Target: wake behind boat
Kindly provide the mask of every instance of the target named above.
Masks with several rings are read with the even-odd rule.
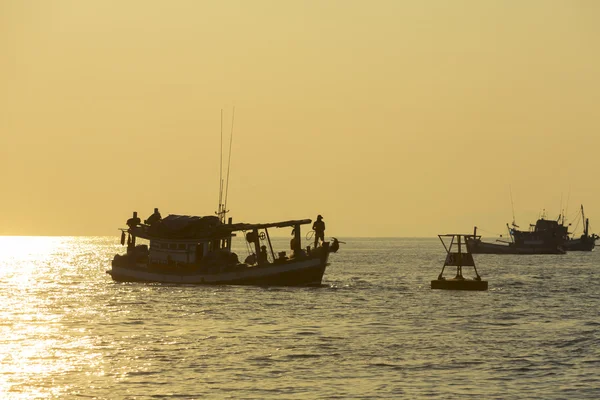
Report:
[[[115,281],[132,282],[152,282],[190,284],[272,285],[277,286],[320,286],[326,268],[330,250],[328,241],[319,242],[319,246],[302,248],[301,243],[301,226],[312,223],[310,219],[294,220],[260,224],[237,223],[233,225],[231,217],[226,225],[216,216],[196,216],[170,215],[163,219],[149,220],[142,224],[135,211],[132,218],[127,221],[128,228],[122,230],[121,243],[124,244],[127,236],[127,253],[114,255],[111,270],[107,271]],[[269,228],[293,228],[293,237],[290,242],[291,250],[289,257],[286,251],[274,252],[269,234]],[[238,255],[231,251],[231,242],[237,232],[242,232],[251,254],[242,262],[238,261]],[[136,244],[138,239],[146,239],[150,244]]]

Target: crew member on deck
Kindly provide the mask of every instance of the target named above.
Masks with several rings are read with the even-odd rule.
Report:
[[[259,264],[268,263],[268,259],[267,250],[265,245],[262,245],[260,249],[259,258]]]
[[[158,222],[162,219],[161,215],[157,207],[156,209],[155,207],[154,212],[145,222],[148,225],[152,225]]]
[[[295,229],[292,229],[291,236],[292,234],[292,237],[290,241],[290,249],[294,252],[295,252],[299,251],[301,247],[301,243],[296,239],[295,233]]]
[[[315,249],[317,247],[319,243],[319,238],[323,243],[324,241],[325,224],[321,215],[318,215],[317,219],[314,223],[312,228],[315,232],[315,236],[314,245]]]

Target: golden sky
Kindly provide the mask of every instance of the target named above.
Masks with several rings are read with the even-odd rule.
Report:
[[[361,0],[115,1],[50,1],[0,0],[0,176],[3,187],[0,203],[0,235],[115,235],[134,209],[145,219],[156,206],[164,214],[212,214],[217,208],[219,180],[220,114],[224,109],[226,149],[234,105],[235,119],[228,203],[234,221],[257,222],[324,216],[329,236],[425,236],[458,231],[471,232],[473,225],[501,234],[512,217],[511,189],[517,223],[526,227],[544,208],[553,219],[564,209],[573,216],[582,202],[596,232],[600,231],[600,1]]]

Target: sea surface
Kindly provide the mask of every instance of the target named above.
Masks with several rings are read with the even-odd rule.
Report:
[[[189,286],[114,283],[106,273],[114,253],[123,251],[116,237],[0,237],[0,399],[96,398],[101,399],[209,398],[240,399],[376,399],[380,398],[435,399],[600,399],[600,252],[575,252],[564,255],[515,256],[509,255],[475,255],[480,275],[490,283],[488,292],[431,291],[429,282],[438,276],[446,252],[437,238],[345,238],[339,253],[331,255],[322,288],[302,288],[221,286]],[[290,238],[275,238],[275,247],[285,251]],[[245,258],[245,245],[237,242],[240,259]]]

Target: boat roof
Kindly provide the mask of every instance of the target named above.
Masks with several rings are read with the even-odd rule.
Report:
[[[218,229],[232,232],[239,231],[247,231],[257,229],[276,228],[293,227],[297,225],[302,225],[309,224],[313,221],[310,219],[303,219],[301,220],[292,220],[276,222],[252,224],[253,223],[241,223],[221,225]]]
[[[131,233],[138,237],[148,239],[187,240],[222,238],[228,236],[237,231],[249,231],[257,229],[293,227],[299,225],[304,225],[313,222],[309,219],[292,220],[264,223],[246,223],[224,224],[215,216],[201,216],[179,215],[171,214],[164,218],[158,223],[151,225],[140,224],[129,229]]]

